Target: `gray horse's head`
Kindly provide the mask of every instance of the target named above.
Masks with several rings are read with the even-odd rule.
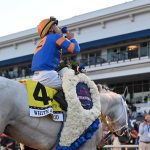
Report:
[[[111,91],[108,87],[103,88],[101,85],[98,85],[98,88],[100,92],[100,98],[102,109],[102,113],[109,118],[108,120],[110,128],[109,130],[114,134],[119,137],[124,135],[129,136],[128,127],[128,117],[127,113],[128,107],[125,100],[121,95]]]

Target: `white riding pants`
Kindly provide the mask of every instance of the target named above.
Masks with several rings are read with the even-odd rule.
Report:
[[[56,71],[52,70],[50,71],[36,71],[33,76],[32,79],[32,80],[37,81],[38,81],[42,84],[46,86],[51,87],[57,89],[61,89],[62,87],[62,83],[61,79],[59,75]]]

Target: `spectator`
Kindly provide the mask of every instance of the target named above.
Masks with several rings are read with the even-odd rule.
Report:
[[[144,98],[144,102],[147,103],[148,101],[148,96],[145,96]]]
[[[139,137],[140,135],[139,140],[139,150],[150,150],[150,116],[148,113],[146,116],[145,114],[144,120],[145,121],[141,123],[139,127]]]
[[[148,103],[150,103],[150,94],[148,94],[148,98],[147,99]]]
[[[136,129],[132,129],[130,133],[131,138],[129,144],[138,144],[138,131],[137,133]]]
[[[117,138],[114,134],[112,138],[113,142],[113,145],[121,145],[121,143],[119,141],[118,136]],[[114,147],[114,148],[111,149],[113,150],[121,150],[121,148]]]
[[[7,150],[19,150],[20,148],[19,144],[13,139],[9,137],[4,134],[2,134],[1,137],[1,141],[0,145],[1,145],[0,149]]]

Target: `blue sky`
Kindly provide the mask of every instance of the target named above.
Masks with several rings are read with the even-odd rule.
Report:
[[[1,21],[0,30],[0,37],[14,33],[21,31],[27,30],[28,29],[35,28],[39,22],[43,19],[47,18],[50,16],[54,16],[60,20],[62,20],[93,11],[112,6],[130,1],[132,0],[74,0],[76,1],[70,0],[0,0],[0,17]]]

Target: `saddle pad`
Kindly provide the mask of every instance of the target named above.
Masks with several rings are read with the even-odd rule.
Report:
[[[56,102],[53,98],[53,97],[57,92],[58,91],[54,89],[43,85],[41,83],[31,80],[26,80],[25,82],[21,81],[21,82],[25,83],[27,88],[28,98],[29,110],[30,116],[35,117],[42,117],[47,115],[52,114],[54,122],[55,121],[62,121],[64,120],[63,111],[60,107],[58,102]]]

